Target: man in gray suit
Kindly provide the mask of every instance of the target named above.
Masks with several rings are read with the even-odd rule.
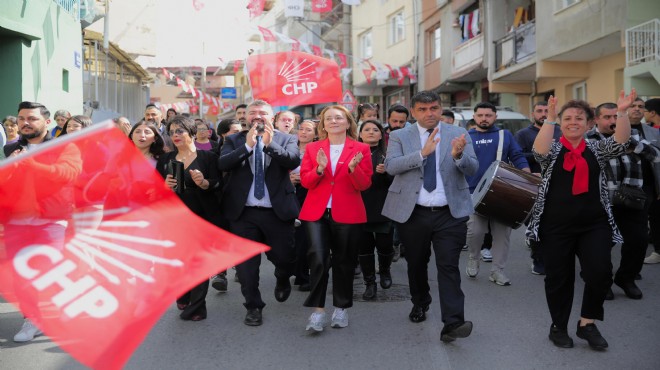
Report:
[[[442,317],[444,327],[441,333],[441,341],[448,342],[469,336],[472,330],[472,323],[464,320],[464,295],[460,286],[460,275],[458,267],[461,248],[465,245],[467,228],[466,224],[470,214],[474,212],[473,205],[465,177],[474,174],[478,168],[478,162],[470,138],[465,129],[440,122],[442,111],[439,95],[431,91],[423,91],[413,96],[411,113],[418,123],[391,133],[385,164],[386,171],[395,177],[388,193],[382,214],[399,223],[401,241],[406,247],[406,255],[409,283],[413,306],[409,316],[410,320],[417,323],[426,320],[425,314],[432,300],[429,287],[427,266],[430,258],[432,244],[438,272],[438,284]]]

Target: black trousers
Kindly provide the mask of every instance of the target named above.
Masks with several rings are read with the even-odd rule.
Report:
[[[650,229],[651,243],[653,243],[655,252],[660,253],[660,200],[654,199],[651,204],[649,211],[648,220]]]
[[[271,249],[265,253],[268,260],[275,264],[275,275],[277,279],[287,279],[292,276],[295,260],[294,235],[294,220],[282,221],[277,217],[272,209],[268,208],[246,207],[239,219],[231,222],[231,232],[241,237],[268,245]],[[241,286],[241,291],[246,301],[244,304],[247,309],[261,308],[265,306],[259,290],[259,274],[261,259],[261,254],[259,254],[236,266]]]
[[[374,232],[364,226],[369,224],[362,224],[359,247],[359,254],[362,255],[373,254],[375,248],[378,254],[387,255],[394,253],[393,242],[393,228],[390,227],[387,232]]]
[[[464,321],[464,294],[461,289],[461,280],[458,265],[462,246],[466,244],[467,223],[468,217],[457,219],[452,216],[448,206],[433,210],[429,208],[416,206],[407,222],[399,224],[399,229],[401,241],[406,247],[407,270],[412,303],[421,306],[428,306],[432,301],[428,279],[428,263],[430,259],[432,245],[435,257],[442,320],[445,325]]]
[[[198,315],[205,317],[207,316],[207,311],[205,299],[208,291],[209,284],[209,280],[208,278],[177,299],[177,303],[184,304],[188,306],[181,312],[180,317],[185,320],[190,320],[193,316]]]
[[[294,270],[295,279],[294,284],[299,285],[309,283],[310,279],[309,267],[307,260],[308,242],[304,224],[304,220],[300,226],[295,228],[295,248],[296,260]]]
[[[649,240],[648,234],[649,230],[647,221],[648,217],[648,207],[644,210],[635,210],[614,206],[613,211],[615,221],[623,237],[624,241],[621,247],[621,259],[619,267],[615,275],[615,280],[625,282],[630,282],[634,281],[636,275],[641,271],[645,255]]]
[[[307,233],[309,244],[307,255],[310,272],[310,281],[311,289],[308,297],[304,303],[304,307],[325,307],[325,301],[330,269],[332,266],[332,280],[333,306],[340,308],[348,308],[353,306],[353,287],[354,271],[357,263],[358,245],[361,229],[361,224],[348,224],[338,223],[333,220],[328,209],[318,221],[304,223]]]
[[[581,274],[585,283],[582,301],[581,316],[588,319],[603,320],[604,314],[603,303],[606,295],[612,283],[612,270],[611,257],[612,235],[609,223],[603,217],[602,221],[592,222],[588,220],[583,224],[574,224],[569,226],[555,227],[550,223],[541,226],[540,233],[540,245],[545,265],[545,290],[548,307],[554,324],[560,328],[567,329],[574,296],[575,274],[575,256],[579,259],[581,267]]]

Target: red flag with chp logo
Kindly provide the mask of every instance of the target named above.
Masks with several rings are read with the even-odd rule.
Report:
[[[254,99],[262,99],[274,106],[293,106],[322,103],[331,103],[339,101],[342,95],[342,85],[338,66],[335,61],[306,53],[293,51],[279,53],[255,55],[248,57],[247,64],[251,87]]]
[[[173,192],[164,186],[164,180],[125,135],[108,123],[93,126],[80,132],[64,136],[3,162],[0,168],[0,222],[5,230],[0,242],[0,292],[4,298],[20,307],[21,311],[60,346],[83,364],[95,369],[119,369],[124,365],[163,313],[184,293],[218,271],[240,263],[268,248],[220,229],[192,213]]]

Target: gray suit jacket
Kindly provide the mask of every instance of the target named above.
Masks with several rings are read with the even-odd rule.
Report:
[[[407,222],[412,213],[418,198],[423,182],[423,174],[424,162],[420,154],[422,146],[419,136],[418,125],[417,124],[394,131],[390,134],[385,166],[387,172],[395,177],[390,188],[381,214],[399,223]],[[437,167],[440,171],[451,214],[455,219],[469,216],[474,210],[468,184],[464,176],[474,175],[478,168],[478,161],[473,148],[471,138],[465,129],[440,122],[438,135],[442,138],[436,153],[436,159],[440,163]],[[453,138],[459,137],[464,134],[467,144],[459,161],[451,158],[451,142]]]

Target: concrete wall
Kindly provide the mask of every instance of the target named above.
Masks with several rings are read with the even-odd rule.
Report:
[[[622,31],[626,25],[626,1],[611,1],[600,0],[596,1],[583,1],[557,12],[554,7],[555,1],[536,1],[536,23],[537,51],[538,59],[543,60],[570,51],[611,34]]]
[[[393,67],[398,67],[410,62],[415,54],[415,22],[417,18],[413,13],[413,0],[390,0],[384,3],[380,0],[365,0],[358,6],[352,6],[352,29],[353,61],[353,81],[354,85],[366,83],[366,79],[362,71],[366,66],[360,62],[362,58],[360,50],[360,35],[370,28],[372,32],[372,45],[373,55],[370,61],[390,64]],[[405,30],[405,39],[395,44],[389,46],[388,37],[389,24],[388,18],[402,8],[404,12]],[[371,79],[376,79],[374,73]]]
[[[34,0],[28,2],[16,1],[4,2],[0,16],[0,53],[3,57],[0,63],[0,78],[7,87],[0,92],[0,115],[15,114],[19,102],[24,100],[37,101],[47,106],[51,112],[60,109],[67,109],[73,114],[83,113],[82,68],[82,40],[80,23],[71,15],[50,0]],[[68,91],[63,90],[63,72],[68,71]],[[79,66],[75,65],[75,53],[79,56]]]
[[[607,57],[601,58],[588,63],[576,63],[564,62],[560,63],[563,71],[579,71],[574,74],[564,73],[561,77],[551,78],[539,78],[537,86],[537,90],[539,94],[554,90],[561,104],[573,98],[573,85],[584,81],[586,85],[587,100],[594,106],[604,102],[608,102],[615,101],[618,93],[623,87],[623,71],[625,64],[625,53],[621,52]]]

